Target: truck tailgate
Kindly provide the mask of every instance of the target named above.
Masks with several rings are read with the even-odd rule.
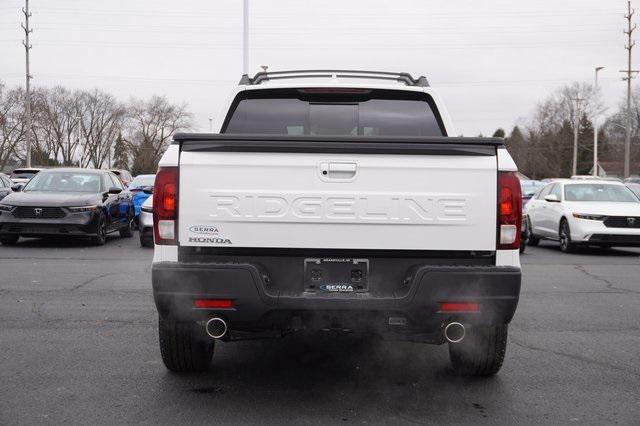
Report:
[[[209,246],[251,248],[310,248],[416,250],[464,250],[493,251],[496,244],[496,197],[497,165],[495,155],[391,154],[381,153],[253,152],[215,150],[183,150],[180,155],[179,210],[179,243],[183,246]]]

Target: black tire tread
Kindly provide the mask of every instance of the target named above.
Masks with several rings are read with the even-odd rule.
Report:
[[[211,362],[214,350],[214,340],[207,341],[203,331],[198,332],[198,327],[196,323],[188,322],[178,322],[171,320],[159,318],[159,340],[162,359],[167,369],[176,372],[197,372],[207,370]]]
[[[142,231],[140,231],[139,240],[140,238],[140,243],[141,247],[154,247],[153,235],[151,235]]]
[[[128,222],[126,227],[121,228],[119,231],[120,237],[125,238],[129,238],[133,237],[132,226],[133,225],[129,222]]]
[[[495,374],[501,369],[506,353],[508,330],[508,324],[504,324],[488,327],[477,327],[469,329],[468,334],[462,342],[449,344],[450,357],[454,370],[460,374],[472,376],[490,376]]]
[[[97,246],[101,246],[106,244],[106,234],[104,239],[99,236],[100,235],[96,235],[90,238],[93,245]],[[104,213],[100,213],[99,219],[98,222],[98,227],[96,231],[96,233],[100,232],[98,231],[100,227],[106,219]]]
[[[568,238],[569,236],[569,241],[567,247],[563,250],[560,246],[561,251],[565,252],[566,253],[571,253],[575,252],[577,247],[576,244],[571,241],[570,232],[571,234],[570,228],[568,222],[565,218],[562,218],[560,222],[559,231],[559,238],[562,231],[563,226],[566,226],[568,231],[569,231]]]

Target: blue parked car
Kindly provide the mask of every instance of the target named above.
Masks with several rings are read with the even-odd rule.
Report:
[[[132,196],[135,213],[135,218],[137,223],[140,214],[141,206],[152,193],[155,180],[155,175],[153,174],[137,175],[130,184],[127,190],[132,193]]]

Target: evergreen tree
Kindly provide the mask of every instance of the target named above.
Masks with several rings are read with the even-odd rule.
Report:
[[[585,113],[580,120],[580,125],[578,141],[578,155],[577,174],[588,174],[593,166],[593,150],[594,130],[591,122]]]
[[[127,147],[122,137],[121,133],[119,133],[114,145],[114,152],[113,156],[112,167],[116,169],[120,169],[129,170],[129,156]]]
[[[501,128],[499,128],[493,133],[492,137],[503,138],[506,136],[505,130]]]
[[[157,163],[154,159],[154,152],[155,152],[153,144],[148,138],[145,138],[140,146],[136,150],[131,171],[134,176],[141,174],[148,174],[155,173],[157,167]]]

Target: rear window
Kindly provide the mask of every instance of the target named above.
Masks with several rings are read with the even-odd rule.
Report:
[[[270,90],[243,91],[234,102],[221,132],[232,134],[321,135],[346,136],[350,135],[379,136],[445,136],[441,122],[432,99],[426,94],[419,92],[347,89],[314,89]]]
[[[23,170],[15,169],[11,174],[11,178],[14,179],[29,179],[38,173],[38,171],[32,170]]]

